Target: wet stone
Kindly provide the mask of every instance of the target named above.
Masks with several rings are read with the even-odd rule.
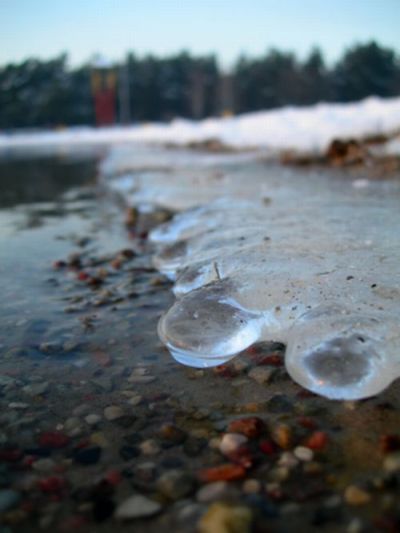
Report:
[[[194,487],[194,480],[191,474],[182,470],[170,470],[162,475],[157,482],[157,490],[170,500],[177,500],[188,496],[192,491]]]
[[[247,507],[241,506],[231,506],[224,503],[213,503],[208,509],[201,519],[198,525],[198,529],[199,533],[251,533],[253,517],[251,510]]]
[[[355,506],[359,506],[367,504],[371,499],[371,495],[366,491],[355,485],[351,485],[346,488],[344,494],[344,498],[346,502],[350,505]]]
[[[101,448],[98,446],[92,446],[94,447],[85,448],[74,451],[74,460],[78,463],[85,465],[95,464],[99,461],[101,454]]]
[[[116,420],[123,417],[125,414],[124,410],[119,406],[114,405],[110,406],[109,406],[104,409],[104,416],[107,420],[112,421]]]
[[[1,490],[0,491],[0,513],[4,512],[10,509],[18,504],[21,498],[21,495],[17,492],[13,490],[9,489],[3,489]]]
[[[128,498],[118,505],[115,512],[115,518],[119,520],[127,520],[131,519],[149,517],[154,515],[158,513],[161,509],[161,505],[157,502],[146,497],[138,494],[139,495],[134,495]]]

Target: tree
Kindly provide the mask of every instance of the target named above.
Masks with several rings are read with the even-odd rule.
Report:
[[[337,101],[349,101],[358,100],[371,95],[386,97],[392,96],[399,93],[400,88],[399,81],[399,63],[394,51],[387,48],[380,47],[376,42],[373,41],[364,45],[357,45],[349,49],[335,67],[333,74],[333,84]]]

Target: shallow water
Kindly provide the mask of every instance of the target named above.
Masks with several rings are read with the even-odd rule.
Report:
[[[228,498],[231,505],[250,509],[256,531],[320,531],[321,522],[327,531],[345,530],[356,521],[370,530],[377,520],[395,520],[399,498],[395,474],[384,471],[383,441],[386,451],[396,444],[400,395],[396,382],[378,397],[362,402],[334,402],[308,393],[289,378],[282,364],[283,346],[263,343],[251,347],[226,365],[198,370],[177,363],[157,338],[156,329],[161,313],[173,305],[172,285],[151,266],[153,247],[141,232],[125,228],[121,206],[91,184],[96,172],[96,156],[75,165],[71,184],[61,185],[69,160],[52,160],[46,180],[56,193],[44,196],[38,186],[32,203],[26,197],[1,209],[1,291],[7,295],[0,304],[0,504],[12,495],[13,501],[0,518],[1,527],[15,531],[104,531],[195,531],[203,514]],[[179,189],[189,173],[200,182],[207,175],[219,189],[235,175],[265,182],[262,205],[272,204],[274,194],[286,194],[280,178],[288,172],[228,156],[202,158],[198,165],[190,152],[182,159],[169,151],[170,167],[153,169],[161,160],[148,150],[134,179],[162,179],[157,192],[151,186],[146,193],[148,200],[156,193],[161,202],[181,202],[183,198],[163,191],[162,180],[166,178]],[[255,418],[262,429],[259,436],[248,440],[250,459],[240,480],[221,483],[227,491],[205,502],[201,497],[208,484],[198,475],[222,464],[236,470],[238,458],[225,456],[216,447],[236,419],[252,422]],[[161,503],[161,513],[149,518],[132,517],[130,524],[119,523],[114,511],[135,493]],[[318,440],[312,463],[297,462],[286,473],[285,479],[276,478],[297,447]],[[362,483],[371,493],[371,503],[358,508],[348,505],[342,496],[347,485]],[[187,216],[153,233],[159,240],[177,226],[197,247],[197,215],[188,217],[195,224],[187,225]],[[182,473],[194,482],[184,495],[167,494],[160,481]],[[210,229],[232,219],[229,210],[211,205],[200,224]],[[194,278],[189,271],[174,288],[181,302]],[[26,160],[19,178],[31,183],[37,159]],[[230,302],[226,302],[225,315],[217,301],[218,318],[231,323]],[[223,275],[218,263],[211,270],[204,268],[204,278]],[[133,249],[137,254],[121,262],[121,250]],[[90,276],[105,275],[102,285],[90,285]],[[185,246],[177,246],[174,253],[180,262],[185,255]],[[114,420],[105,415],[111,406],[122,414]],[[212,240],[219,249],[224,244],[224,231]],[[184,201],[198,202],[190,185]],[[242,178],[234,189],[251,191]],[[257,494],[249,493],[247,483],[259,485]],[[165,261],[163,243],[156,262]],[[7,188],[12,190],[17,181],[9,178]],[[93,462],[82,461],[81,450]],[[11,177],[15,161],[6,168]],[[54,268],[55,259],[67,263]],[[394,197],[395,185],[387,184]],[[289,437],[289,444],[277,435]],[[47,172],[45,161],[40,174]]]
[[[136,154],[132,150],[130,175],[128,154],[121,152],[125,175],[112,182],[112,188],[123,193],[129,202],[139,205],[146,203],[182,210],[172,221],[152,231],[151,240],[161,248],[154,260],[155,267],[175,281],[174,292],[178,299],[159,324],[160,337],[178,361],[191,366],[204,367],[220,365],[257,341],[273,340],[287,343],[286,364],[288,372],[301,386],[334,399],[357,399],[374,395],[389,385],[400,373],[400,327],[399,318],[400,272],[399,268],[400,190],[399,181],[369,181],[362,176],[354,179],[347,175],[323,171],[292,171],[255,161],[245,163],[235,154],[219,160],[193,153],[181,161],[177,152],[173,173],[150,165],[143,171],[143,151],[137,154],[140,170],[136,172]],[[106,166],[108,174],[119,159],[116,152]],[[172,160],[171,151],[164,156]]]

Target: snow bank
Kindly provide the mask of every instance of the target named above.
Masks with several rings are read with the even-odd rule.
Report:
[[[131,142],[150,143],[174,143],[178,145],[215,139],[235,148],[265,148],[278,151],[291,149],[310,152],[322,152],[335,137],[362,137],[381,134],[389,134],[400,129],[400,98],[386,99],[371,97],[360,102],[345,104],[329,104],[323,103],[308,107],[292,107],[246,114],[235,117],[219,118],[211,118],[199,122],[179,119],[167,124],[156,123],[124,127],[114,127],[97,129],[88,127],[70,128],[59,131],[48,131],[29,133],[0,134],[0,149],[48,147],[79,146],[90,144],[110,144]]]

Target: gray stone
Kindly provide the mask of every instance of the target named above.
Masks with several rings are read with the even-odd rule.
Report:
[[[141,495],[133,495],[127,499],[122,502],[117,508],[115,512],[115,517],[120,520],[127,520],[131,519],[147,517],[152,516],[156,514],[161,510],[161,506],[159,503],[149,499]]]

